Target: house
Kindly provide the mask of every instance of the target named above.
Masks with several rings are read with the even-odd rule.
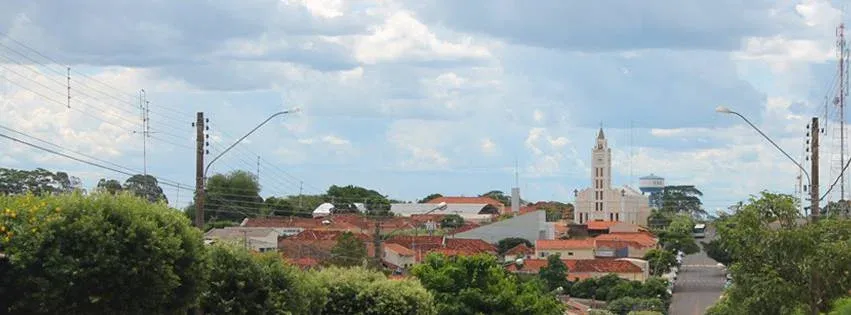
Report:
[[[629,250],[630,246],[636,247],[637,243],[633,242],[623,241],[617,241],[599,240],[595,242],[596,244],[595,253],[595,257],[602,258],[629,258]]]
[[[530,259],[534,258],[535,252],[533,248],[527,247],[525,243],[521,243],[505,252],[503,256],[504,261],[508,262],[509,261],[514,261],[518,259]]]
[[[423,203],[419,204],[405,203],[396,203],[391,205],[390,211],[398,216],[408,217],[419,214],[424,214],[432,211],[439,214],[456,214],[462,217],[465,221],[482,222],[489,222],[500,213],[498,207],[486,203],[472,204],[460,203],[451,204],[447,203],[445,209],[441,210],[435,210],[437,206],[435,204]]]
[[[546,222],[546,211],[542,210],[532,212],[520,215],[507,219],[481,226],[473,229],[455,234],[459,238],[480,239],[490,243],[496,243],[501,240],[510,237],[516,237],[523,238],[533,243],[537,240],[542,239],[548,239],[550,240],[555,238],[555,224],[551,222]]]
[[[594,236],[602,234],[623,233],[636,233],[647,230],[639,225],[616,221],[588,221],[586,224],[586,229],[590,235]]]
[[[278,239],[278,248],[285,256],[291,259],[306,258],[312,258],[321,261],[330,258],[331,249],[337,244],[337,239],[345,232],[341,231],[313,230],[306,230],[298,234],[288,237]],[[353,233],[353,235],[364,243],[367,250],[367,256],[371,258],[374,254],[375,247],[370,236],[363,233]]]
[[[346,220],[339,220],[334,217],[313,218],[293,217],[276,217],[274,218],[246,218],[241,222],[240,227],[250,228],[251,227],[258,227],[271,228],[278,232],[279,236],[290,236],[298,234],[306,230],[350,231],[355,232],[361,232],[361,227],[351,223]]]
[[[595,239],[569,239],[565,240],[537,240],[535,244],[535,257],[543,259],[551,255],[559,254],[562,259],[573,260],[591,260],[595,259],[595,247],[596,249]]]
[[[239,245],[259,252],[276,251],[278,247],[278,240],[279,233],[273,229],[269,228],[226,227],[224,228],[211,229],[204,234],[205,243],[222,242],[226,242]]]
[[[628,249],[628,257],[637,258],[643,258],[646,253],[651,249],[658,248],[658,239],[654,236],[646,232],[640,232],[636,233],[625,233],[603,234],[593,237],[598,243],[611,246],[626,246]]]
[[[396,243],[384,243],[382,246],[382,260],[387,265],[394,268],[401,268],[406,269],[412,267],[416,262],[416,253],[412,250]]]
[[[397,244],[416,252],[415,262],[420,262],[428,253],[441,253],[449,256],[485,254],[496,255],[497,251],[496,247],[480,239],[474,239],[452,238],[444,236],[403,236],[402,235],[392,237],[384,242],[386,244]]]
[[[646,261],[634,259],[603,259],[581,260],[566,260],[562,260],[568,268],[568,281],[576,281],[591,278],[599,278],[609,274],[614,274],[623,279],[637,281],[644,281],[650,277],[649,270],[649,266]],[[522,261],[522,263],[508,264],[505,268],[510,272],[528,274],[538,274],[541,268],[548,265],[547,259],[532,259]]]

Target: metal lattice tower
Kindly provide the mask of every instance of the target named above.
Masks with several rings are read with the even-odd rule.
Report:
[[[833,132],[833,143],[831,153],[830,167],[831,175],[839,177],[839,192],[838,196],[831,196],[833,200],[846,200],[846,185],[849,177],[842,173],[842,168],[846,160],[846,149],[847,151],[846,138],[847,132],[845,124],[845,105],[848,94],[848,60],[849,52],[846,44],[844,30],[845,30],[844,23],[841,23],[837,29],[836,35],[837,39],[836,43],[837,47],[838,67],[838,88],[832,102],[835,107],[837,112],[836,119],[840,124],[834,125]]]

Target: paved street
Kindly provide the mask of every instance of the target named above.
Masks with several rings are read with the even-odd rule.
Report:
[[[725,274],[721,268],[716,267],[717,262],[709,258],[702,250],[700,253],[686,256],[681,267],[675,286],[671,305],[669,311],[670,315],[700,315],[704,314],[706,309],[716,302],[720,295],[724,285],[725,279]],[[707,238],[703,241],[707,241],[711,239],[710,231],[707,231]]]

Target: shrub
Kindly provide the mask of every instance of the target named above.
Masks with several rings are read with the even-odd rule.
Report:
[[[188,308],[196,305],[205,280],[206,263],[200,232],[192,227],[184,216],[162,204],[151,204],[137,197],[101,195],[86,197],[75,194],[71,195],[36,197],[32,195],[0,196],[0,250],[9,257],[0,267],[0,290],[3,294],[0,310],[13,313],[48,314],[185,314]]]
[[[433,297],[423,287],[417,280],[388,280],[383,274],[358,267],[346,269],[337,267],[330,267],[315,273],[317,281],[328,298],[318,314],[358,314],[417,315],[436,314]]]

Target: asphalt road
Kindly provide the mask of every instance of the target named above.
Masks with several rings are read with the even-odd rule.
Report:
[[[676,281],[675,280],[672,302],[669,309],[669,314],[674,315],[701,315],[719,299],[726,279],[724,271],[717,266],[717,262],[708,257],[703,251],[685,257]],[[707,237],[701,241],[709,241],[713,235],[707,230]]]

